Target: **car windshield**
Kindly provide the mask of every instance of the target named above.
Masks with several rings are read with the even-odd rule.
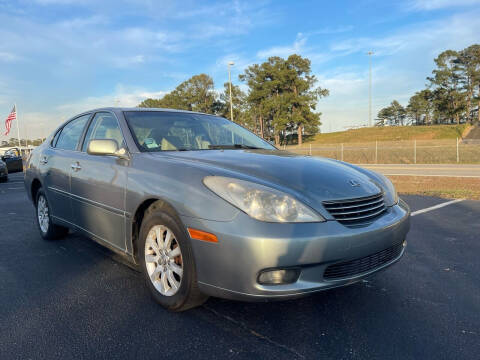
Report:
[[[129,111],[124,113],[128,124],[135,139],[141,151],[151,152],[160,151],[214,150],[212,149],[263,149],[274,150],[273,146],[242,127],[226,119],[217,116],[177,112],[141,111]]]

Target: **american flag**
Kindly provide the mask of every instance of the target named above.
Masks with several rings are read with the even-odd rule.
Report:
[[[5,121],[5,125],[6,131],[4,135],[8,135],[10,131],[11,127],[11,124],[13,120],[16,120],[16,106],[14,106]]]

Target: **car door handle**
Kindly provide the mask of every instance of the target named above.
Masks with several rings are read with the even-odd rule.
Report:
[[[71,166],[72,170],[77,171],[81,170],[81,168],[82,168],[78,162],[71,164]]]
[[[41,164],[47,164],[48,162],[48,158],[45,156],[44,156],[39,160]]]

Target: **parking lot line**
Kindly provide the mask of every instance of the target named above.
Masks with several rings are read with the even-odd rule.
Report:
[[[441,208],[452,204],[460,202],[466,200],[464,199],[457,199],[455,200],[454,200],[446,202],[433,206],[419,210],[415,211],[411,213],[411,216],[415,216],[424,213]]]

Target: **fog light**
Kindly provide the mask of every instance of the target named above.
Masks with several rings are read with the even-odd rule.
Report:
[[[300,269],[279,269],[277,270],[269,270],[261,272],[258,278],[258,282],[261,284],[270,285],[274,285],[287,284],[295,282],[298,278],[300,273]]]

